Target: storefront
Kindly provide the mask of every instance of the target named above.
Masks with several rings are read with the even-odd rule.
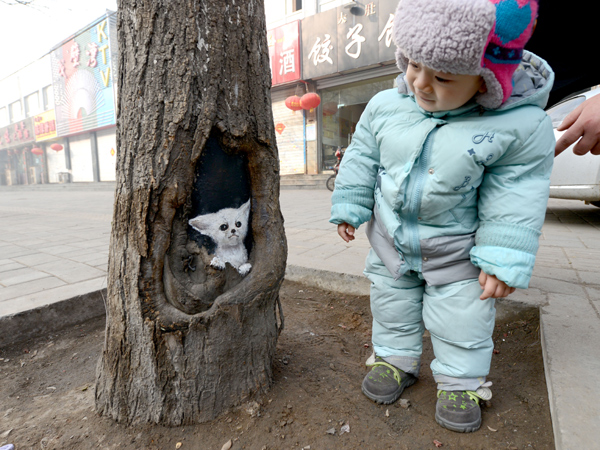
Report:
[[[299,20],[270,30],[268,30],[267,34],[271,67],[272,82],[271,99],[280,163],[280,171],[281,175],[307,174],[306,145],[306,118],[303,111],[292,111],[284,104],[287,98],[302,92],[305,88],[301,80],[300,51],[299,40],[300,24]]]
[[[383,90],[393,88],[399,71],[395,63],[395,46],[392,40],[392,26],[397,0],[375,0],[369,3],[351,8],[340,7],[305,18],[302,22],[302,78],[314,84],[321,98],[321,103],[317,111],[318,127],[316,151],[317,155],[319,172],[327,171],[338,161],[334,154],[338,148],[346,148],[351,142],[358,121],[368,102],[374,95]]]
[[[56,137],[48,143],[57,144],[54,149],[62,148],[53,153],[46,148],[48,160],[48,173],[50,182],[83,182],[114,181],[116,177],[116,116],[115,111],[116,95],[113,78],[116,71],[113,62],[117,50],[116,37],[116,14],[112,13],[98,20],[56,47],[50,52],[55,105]]]
[[[39,182],[43,182],[43,174],[44,160],[42,155],[38,154],[38,150],[35,146],[35,141],[33,121],[30,117],[3,128],[0,131],[0,184],[6,185],[27,184],[33,184]]]
[[[393,88],[397,74],[384,76],[348,83],[333,87],[319,89],[322,98],[320,143],[322,166],[323,171],[329,169],[338,161],[334,154],[338,148],[345,150],[350,144],[358,122],[369,100],[380,91]]]

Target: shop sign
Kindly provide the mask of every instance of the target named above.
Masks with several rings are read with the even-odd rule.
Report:
[[[0,128],[0,149],[5,149],[14,147],[32,142],[36,139],[33,130],[33,122],[31,118],[26,119],[2,128]]]
[[[359,15],[352,14],[348,8],[340,7],[305,18],[302,22],[302,62],[303,66],[302,79],[309,79],[396,60],[394,54],[396,48],[392,38],[392,29],[394,14],[397,4],[397,0],[373,0],[364,4]]]
[[[298,80],[301,78],[299,35],[300,21],[296,21],[273,29],[267,32],[272,81],[273,86]]]
[[[33,117],[35,140],[38,142],[43,141],[57,137],[56,125],[55,112],[54,110],[48,110],[41,114]]]
[[[111,46],[110,35],[115,32],[112,25],[113,21],[108,17],[103,17],[91,26],[56,48],[51,53],[51,59],[57,135],[64,136],[95,129],[115,124],[115,103],[113,91],[113,77],[111,59]]]

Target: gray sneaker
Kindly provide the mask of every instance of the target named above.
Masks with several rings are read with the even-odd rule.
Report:
[[[372,369],[365,377],[362,384],[362,391],[368,398],[379,404],[390,404],[394,402],[398,399],[405,388],[415,383],[416,379],[413,375],[407,373],[386,362],[380,357],[376,357],[374,364],[368,364]]]
[[[481,411],[479,401],[485,398],[473,391],[452,391],[438,390],[435,418],[438,424],[447,429],[458,432],[473,432],[479,429],[481,425]]]

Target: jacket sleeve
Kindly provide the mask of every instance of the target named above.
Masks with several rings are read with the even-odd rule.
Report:
[[[358,123],[350,145],[344,155],[335,183],[335,188],[332,199],[331,217],[329,221],[334,224],[347,223],[357,228],[362,224],[370,220],[374,204],[374,191],[376,183],[376,179],[380,164],[380,154],[376,139],[371,128],[372,106],[372,100],[367,106]]]
[[[494,275],[511,287],[520,288],[528,288],[539,244],[538,242],[545,216],[549,194],[550,178],[553,164],[555,140],[550,118],[545,115],[535,130],[522,145],[518,142],[506,151],[504,155],[487,167],[479,192],[478,211],[480,224],[476,234],[476,244],[471,251],[471,261],[489,275]]]

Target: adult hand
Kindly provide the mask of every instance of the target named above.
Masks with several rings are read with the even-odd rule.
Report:
[[[352,226],[346,223],[342,223],[337,226],[337,231],[340,236],[344,241],[349,242],[355,239],[355,228]]]
[[[556,143],[555,152],[556,157],[579,139],[580,139],[573,149],[573,154],[582,155],[589,152],[595,155],[600,155],[600,94],[588,99],[580,105],[568,115],[564,119],[557,129],[559,131],[567,130]]]
[[[482,270],[479,277],[479,281],[480,285],[484,292],[481,294],[480,299],[485,300],[491,297],[494,298],[506,297],[515,291],[515,288],[509,286],[502,281],[496,278],[496,276],[487,274]]]

